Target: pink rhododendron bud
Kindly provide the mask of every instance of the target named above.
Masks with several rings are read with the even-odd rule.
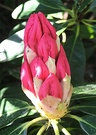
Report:
[[[40,114],[49,119],[59,119],[64,116],[67,112],[67,109],[70,102],[70,100],[72,93],[72,89],[71,82],[70,84],[71,78],[70,67],[64,50],[61,44],[60,45],[60,40],[58,36],[56,34],[56,30],[41,12],[40,12],[36,14],[35,13],[31,15],[28,21],[25,29],[24,40],[24,45],[25,43],[24,50],[24,62],[22,65],[21,72],[21,76],[22,88],[25,93],[27,96],[32,102]]]
[[[56,59],[56,58],[58,54],[58,50],[56,42],[56,40],[55,40],[47,34],[44,34],[42,38],[39,43],[38,48],[38,53],[39,55],[43,60],[45,63],[47,61],[49,56],[55,59]]]
[[[40,88],[39,92],[39,96],[40,100],[44,99],[45,98],[49,95],[54,97],[62,99],[63,93],[62,88],[59,81],[58,80],[58,79],[54,74],[50,74],[43,83]]]
[[[42,61],[40,57],[35,57],[34,59],[30,64],[30,66],[31,72],[34,78],[36,76],[40,79],[45,80],[47,78],[48,74],[49,74],[48,69],[44,62]]]
[[[60,46],[60,51],[57,61],[57,67],[56,65],[57,69],[57,77],[58,77],[60,81],[66,76],[66,74],[70,76],[71,72],[70,74],[70,69],[68,61],[66,57],[66,55],[62,46]]]
[[[41,37],[44,35],[42,34],[46,34],[50,36],[54,39],[56,40],[56,31],[55,29],[45,17],[40,11],[38,14],[35,14],[35,13],[31,15],[27,23],[24,36],[24,41],[25,47],[28,46],[32,49],[32,50],[37,51],[38,47],[38,42],[39,44]]]
[[[27,61],[26,61],[22,64],[21,73],[21,78],[23,87],[27,88],[29,90],[33,93],[35,94],[34,88],[33,85],[33,81],[31,71]]]

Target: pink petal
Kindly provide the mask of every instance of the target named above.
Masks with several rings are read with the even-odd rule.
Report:
[[[56,43],[56,42],[53,38],[46,34],[45,33],[40,41],[39,45],[38,46],[38,54],[43,60],[45,62],[48,60],[49,56],[55,59],[57,57],[58,53],[58,49]]]
[[[58,98],[62,99],[62,95],[63,91],[62,93],[62,88],[60,84],[60,83],[57,78],[54,74],[50,74],[46,80],[45,80],[41,86],[40,90],[39,91],[39,96],[40,100],[44,99],[44,98],[48,96],[46,95],[48,95]]]
[[[52,25],[46,18],[43,13],[39,12],[38,15],[39,18],[42,26],[42,29],[43,33],[47,34],[56,40],[57,35],[56,37],[56,31],[54,27]]]
[[[26,25],[24,36],[24,39],[25,47],[28,46],[34,51],[38,50],[37,49],[38,43],[39,42],[42,35],[42,27],[37,14],[36,15],[35,13],[31,15]]]
[[[27,62],[26,61],[22,64],[21,71],[21,81],[23,85],[23,87],[30,91],[35,95],[35,93],[33,85],[32,77],[31,73],[30,68]]]
[[[60,81],[66,76],[66,74],[70,76],[71,72],[70,74],[70,68],[66,55],[64,50],[61,44],[60,48],[60,52],[57,62],[57,77],[58,77]]]
[[[30,66],[33,77],[37,76],[38,78],[43,80],[48,76],[49,72],[46,65],[44,63],[41,59],[42,58],[36,57],[34,59],[30,64]]]

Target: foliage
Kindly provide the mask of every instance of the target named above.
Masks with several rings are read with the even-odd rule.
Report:
[[[24,2],[13,10],[12,15],[13,19],[17,19],[18,21],[15,26],[11,31],[8,38],[1,42],[0,47],[0,134],[5,135],[31,135],[36,134],[40,135],[44,130],[46,126],[47,120],[39,118],[40,122],[36,119],[39,115],[31,103],[24,94],[21,89],[20,78],[20,69],[22,61],[24,43],[23,42],[23,37],[25,25],[28,18],[32,13],[40,11],[44,13],[57,30],[57,33],[60,37],[63,46],[65,50],[71,67],[72,77],[72,84],[74,87],[73,93],[71,101],[69,108],[69,113],[59,121],[58,126],[61,134],[70,135],[70,134],[74,135],[78,134],[79,135],[96,135],[96,86],[95,81],[96,83],[96,71],[92,70],[93,81],[90,85],[87,78],[86,80],[86,71],[88,71],[87,66],[90,66],[90,60],[92,61],[91,64],[94,63],[94,67],[96,68],[96,56],[93,55],[96,50],[96,15],[95,17],[96,9],[96,0],[76,0],[72,1],[50,0],[29,0]],[[50,127],[47,131],[42,134],[46,135],[50,133],[54,134],[53,129]],[[12,8],[12,5],[7,5],[11,8]],[[12,3],[14,8],[16,6]],[[32,121],[34,118],[36,121]],[[45,127],[43,126],[45,123]]]

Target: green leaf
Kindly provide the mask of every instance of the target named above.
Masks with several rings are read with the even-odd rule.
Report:
[[[64,11],[68,12],[72,17],[72,11],[70,10],[65,6],[64,5],[61,0],[36,0],[40,2],[40,4],[41,4],[47,7],[58,10],[61,10],[61,12]]]
[[[20,30],[22,31],[19,31],[13,35],[11,36],[7,39],[2,42],[1,41],[0,48],[0,62],[2,62],[9,61],[18,57],[20,57],[23,52],[24,44],[23,45],[23,40],[24,30]]]
[[[82,86],[74,87],[72,99],[76,99],[74,100],[79,99],[84,99],[89,98],[93,97],[91,98],[96,97],[96,85],[94,84],[89,84],[91,85],[86,85]]]
[[[89,135],[96,135],[96,116],[92,116],[88,115],[81,117],[79,117],[75,115],[74,115],[69,114],[65,116],[76,120],[80,123],[80,125],[84,132],[85,132]]]
[[[56,32],[59,37],[61,33],[62,34],[64,32],[68,25],[68,22],[63,22],[65,23],[54,23],[54,27],[55,27],[57,32]]]
[[[96,0],[93,0],[93,1],[90,6],[89,9],[91,11],[93,11],[95,9],[96,11],[95,7],[96,9]]]
[[[88,114],[95,116],[96,116],[96,99],[94,98],[95,99],[90,100],[92,99],[87,100],[89,99],[83,101],[82,103],[77,105],[70,108],[69,111],[70,109],[73,110],[80,110],[80,111],[85,113]]]
[[[78,10],[80,12],[81,12],[94,0],[83,0],[83,1],[80,6]]]
[[[18,6],[12,13],[12,17],[15,19],[27,19],[30,15],[31,14],[35,12],[44,12],[42,13],[47,14],[54,13],[62,11],[61,9],[53,9],[42,5],[36,0],[30,0]]]
[[[10,122],[12,125],[12,122],[21,117],[27,116],[27,115],[30,111],[32,108],[27,102],[17,99],[9,99],[6,98],[0,101],[0,117],[1,115],[0,120],[0,126],[1,128],[9,124]],[[33,114],[37,112],[33,110]]]
[[[17,125],[12,125],[7,127],[0,130],[0,134],[3,135],[5,135],[6,132],[6,135],[27,135],[27,130],[21,130],[23,129],[23,125],[21,124],[15,124]]]
[[[9,36],[10,36],[21,30],[25,28],[26,24],[26,22],[23,22],[18,24],[10,31]]]
[[[29,101],[27,97],[25,95],[21,88],[21,83],[19,82],[10,82],[12,83],[7,83],[6,85],[4,82],[4,87],[2,83],[2,88],[0,90],[0,99],[7,98],[15,98],[27,101],[28,102]]]
[[[81,118],[86,121],[86,122],[90,124],[90,125],[87,124],[81,121],[80,124],[81,128],[88,134],[86,135],[96,135],[96,116],[90,116],[88,115]]]
[[[12,77],[14,77],[19,80],[20,80],[20,72],[22,60],[22,57],[18,57],[20,58],[17,58],[13,60],[6,62],[0,63],[0,81],[4,81],[3,80],[8,83],[9,82],[10,82],[12,78],[13,81]],[[5,83],[3,87],[6,87],[6,85]],[[2,84],[3,86],[3,83]]]
[[[74,85],[82,83],[84,78],[85,64],[85,53],[83,44],[81,39],[79,38],[78,37],[76,41],[75,39],[77,38],[75,36],[71,36],[66,42],[64,46],[65,50],[67,54],[68,59],[70,64],[72,76],[72,84]],[[78,76],[78,80],[77,78]]]
[[[64,12],[65,9],[67,9],[63,4],[61,0],[45,0],[47,1],[43,0],[37,0],[37,1],[46,6],[50,8],[57,9],[61,8]]]
[[[79,36],[83,38],[90,39],[92,39],[96,37],[95,26],[93,24],[92,27],[87,25],[80,25],[80,31]],[[73,29],[74,33],[76,31],[76,27],[74,27]]]

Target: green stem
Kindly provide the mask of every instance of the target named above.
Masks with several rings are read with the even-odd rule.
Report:
[[[33,124],[43,120],[45,120],[47,119],[43,117],[39,117],[37,118],[36,118],[29,122],[26,122],[29,124],[26,124],[25,128],[27,128]]]
[[[47,128],[47,124],[46,124],[42,126],[39,130],[37,134],[38,135],[42,135],[42,134]]]
[[[53,127],[55,135],[61,135],[59,133],[59,129],[57,123],[58,125],[57,121],[51,121],[51,123]]]
[[[92,23],[96,22],[96,20],[87,19],[83,19],[84,22],[94,22]]]
[[[64,134],[65,135],[71,135],[67,130],[67,129],[63,127],[63,126],[59,124],[61,130]]]
[[[86,21],[83,21],[81,22],[90,27],[92,27],[94,26],[90,24],[85,22]]]

